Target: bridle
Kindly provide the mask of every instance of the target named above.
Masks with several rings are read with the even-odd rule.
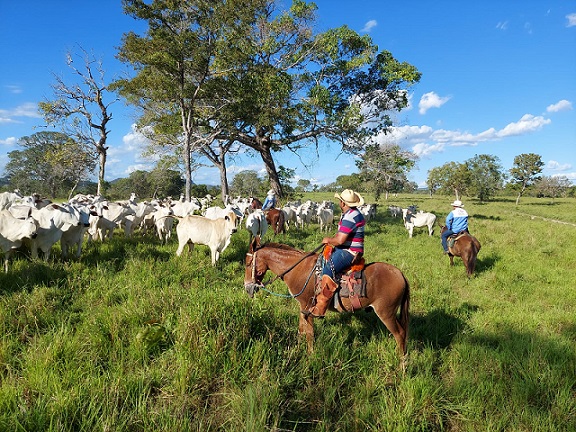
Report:
[[[271,294],[288,298],[295,298],[301,295],[304,291],[315,269],[313,268],[302,288],[297,294],[288,294],[290,295],[279,294],[266,289],[266,286],[279,279],[283,280],[284,276],[292,270],[305,259],[313,255],[325,246],[323,243],[312,251],[308,253],[284,271],[266,282],[262,282],[262,280],[258,280],[258,274],[256,266],[256,258],[258,249],[254,250],[252,253],[248,252],[247,255],[252,257],[251,270],[252,281],[250,284],[246,284],[246,290],[251,289],[252,295],[260,289],[264,290]],[[263,277],[266,272],[262,272],[262,277]]]

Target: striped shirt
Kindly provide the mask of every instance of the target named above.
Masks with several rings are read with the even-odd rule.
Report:
[[[342,215],[338,227],[338,231],[347,235],[347,240],[337,248],[347,249],[352,252],[357,253],[363,253],[364,249],[364,235],[365,219],[361,212],[355,208],[350,208],[347,212]]]

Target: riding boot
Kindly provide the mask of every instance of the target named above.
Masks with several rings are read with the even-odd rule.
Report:
[[[314,317],[320,318],[324,316],[328,307],[329,302],[337,288],[337,283],[328,275],[323,275],[321,283],[322,287],[322,291],[317,295],[316,300],[316,304],[307,311]]]

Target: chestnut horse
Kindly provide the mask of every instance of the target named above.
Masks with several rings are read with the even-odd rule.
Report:
[[[264,285],[262,281],[266,272],[270,270],[285,282],[290,293],[289,297],[295,298],[300,303],[299,334],[306,336],[308,351],[313,351],[314,331],[313,316],[305,313],[311,305],[314,295],[316,283],[316,265],[319,255],[314,252],[307,253],[283,244],[271,243],[261,245],[258,237],[252,240],[245,261],[245,273],[244,286],[251,298]],[[403,273],[397,268],[390,264],[382,262],[374,262],[366,265],[364,271],[366,279],[366,298],[360,298],[362,308],[371,307],[395,338],[403,367],[407,346],[409,319],[410,291],[409,284]],[[346,312],[351,309],[349,298],[340,298],[340,305],[333,301],[329,310],[339,312]],[[400,308],[399,316],[396,315]]]
[[[448,248],[450,261],[450,265],[454,266],[453,257],[456,256],[461,257],[462,260],[466,269],[467,276],[471,277],[474,272],[477,259],[477,255],[480,250],[481,246],[480,242],[473,236],[466,232],[462,232],[457,235],[455,240],[453,246],[450,246],[450,237],[448,240]],[[447,226],[441,226],[441,234],[447,230]]]
[[[272,209],[265,211],[266,220],[268,224],[273,230],[274,234],[285,233],[285,216],[284,212],[280,209],[272,208]]]

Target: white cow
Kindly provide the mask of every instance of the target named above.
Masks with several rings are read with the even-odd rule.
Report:
[[[240,224],[244,216],[242,210],[235,205],[229,204],[224,208],[215,206],[209,207],[203,212],[204,217],[211,219],[216,219],[223,218],[229,214],[230,212],[234,212],[236,216],[236,222],[238,226]]]
[[[8,208],[13,204],[19,202],[23,197],[23,196],[19,191],[17,188],[14,192],[4,192],[0,193],[0,210],[3,210]]]
[[[153,218],[157,233],[162,245],[163,244],[166,244],[171,236],[171,233],[174,221],[173,215],[174,215],[172,208],[167,206],[160,206],[157,210],[152,213]]]
[[[67,203],[61,205],[79,218],[81,224],[69,228],[68,230],[64,231],[60,240],[62,255],[64,259],[68,259],[70,248],[76,247],[74,254],[75,258],[80,258],[84,236],[90,225],[90,215],[97,216],[96,212],[91,212],[87,206],[83,205],[75,205]]]
[[[313,212],[310,203],[304,203],[298,207],[296,211],[297,225],[302,229],[310,224]]]
[[[389,211],[392,217],[400,217],[402,214],[402,208],[398,206],[394,205],[390,205],[388,208]]]
[[[262,239],[266,233],[268,229],[268,223],[265,216],[264,212],[260,209],[256,209],[246,217],[246,228],[250,231],[251,235],[250,240],[254,237],[258,236]]]
[[[283,213],[284,212],[286,227],[287,231],[292,223],[295,227],[297,223],[296,213],[297,207],[292,205],[285,205],[282,209]]]
[[[376,214],[376,210],[377,206],[376,204],[365,204],[363,205],[358,207],[358,209],[363,215],[366,221],[368,221],[373,218]]]
[[[229,215],[224,218],[212,220],[202,216],[190,215],[182,218],[178,218],[179,222],[176,228],[179,244],[176,254],[180,256],[187,243],[189,247],[189,251],[192,251],[195,244],[207,245],[211,251],[211,255],[212,265],[215,266],[220,255],[230,243],[231,235],[237,231],[236,224],[236,217],[233,211]]]
[[[63,232],[69,229],[80,225],[80,219],[78,215],[72,213],[64,207],[56,204],[51,204],[40,209],[32,208],[31,215],[38,223],[38,229],[37,236],[33,239],[26,239],[25,242],[30,248],[32,258],[37,258],[39,249],[43,252],[45,261],[49,259],[52,247],[56,243],[61,239]],[[8,209],[15,217],[22,219],[27,212],[29,207],[24,205],[13,206]]]
[[[421,227],[428,226],[429,236],[432,236],[434,231],[434,226],[436,219],[436,215],[431,213],[423,212],[413,213],[410,208],[403,208],[402,211],[404,223],[406,228],[409,232],[409,238],[412,238],[413,232],[413,227]]]
[[[169,203],[172,209],[175,216],[182,217],[186,216],[190,214],[193,214],[201,209],[200,203],[195,201],[176,201]]]
[[[334,211],[330,208],[318,207],[317,211],[317,215],[320,226],[320,231],[328,231],[329,226],[333,225],[334,217]]]
[[[24,239],[31,239],[37,237],[38,228],[38,224],[36,220],[31,217],[31,210],[27,217],[22,220],[15,217],[7,210],[0,210],[0,247],[4,255],[4,269],[7,274],[8,270],[8,264],[14,250],[19,248],[21,246]]]

